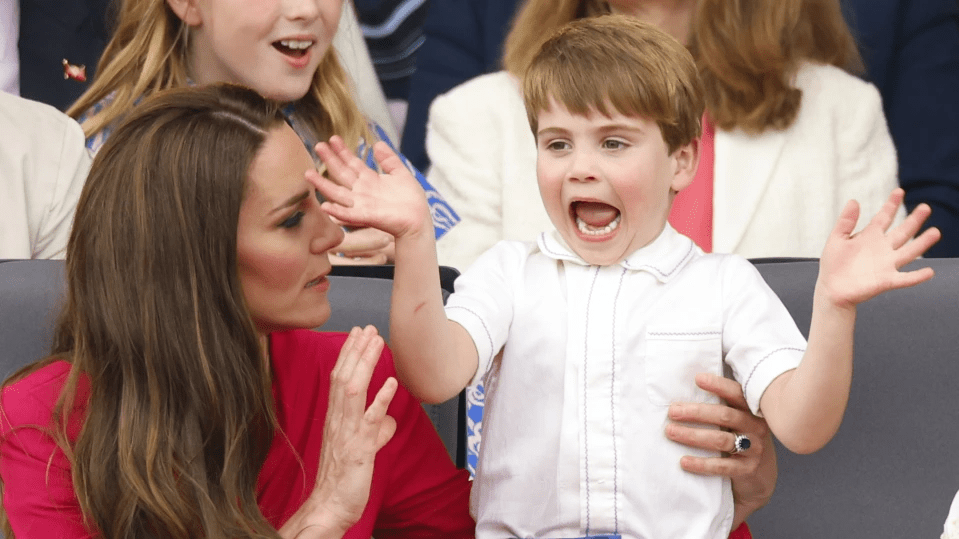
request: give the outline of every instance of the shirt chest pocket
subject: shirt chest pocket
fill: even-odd
[[[715,374],[721,376],[723,372],[721,331],[716,328],[705,328],[689,329],[649,328],[646,335],[646,359],[645,363],[646,387],[649,400],[653,405],[668,405],[675,402],[717,402],[717,397],[699,388],[695,382],[695,375],[701,372]]]

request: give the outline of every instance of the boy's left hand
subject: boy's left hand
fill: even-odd
[[[317,153],[327,168],[330,179],[325,178],[315,171],[307,171],[307,178],[325,198],[321,207],[337,220],[353,225],[376,228],[397,237],[424,231],[433,232],[429,206],[423,189],[397,155],[384,142],[377,142],[373,147],[374,157],[385,173],[381,174],[371,169],[345,145],[341,137],[333,136],[328,143],[319,142],[315,148]]]
[[[940,231],[935,228],[929,228],[918,237],[910,241],[931,213],[930,206],[921,203],[900,225],[888,230],[904,197],[904,190],[896,188],[887,201],[866,227],[856,234],[852,234],[859,216],[859,205],[854,201],[847,202],[826,244],[820,262],[819,281],[817,285],[833,305],[844,307],[852,307],[889,290],[913,286],[932,278],[935,273],[928,267],[902,273],[898,269],[915,260],[940,239]]]

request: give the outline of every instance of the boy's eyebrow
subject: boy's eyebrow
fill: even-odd
[[[568,133],[569,131],[565,129],[558,127],[547,127],[537,131],[536,135],[538,136],[546,134],[552,134],[563,135]]]
[[[617,131],[623,131],[623,130],[636,132],[641,133],[645,132],[645,129],[641,126],[631,124],[617,123],[612,124],[601,125],[597,130],[604,133],[606,132]]]
[[[278,206],[271,210],[268,215],[275,213],[285,208],[298,204],[308,196],[310,192],[307,190],[292,197]]]

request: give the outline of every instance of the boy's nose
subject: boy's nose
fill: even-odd
[[[591,152],[583,150],[576,150],[571,156],[570,166],[567,175],[567,179],[571,181],[593,181],[597,179],[595,167],[595,161]]]

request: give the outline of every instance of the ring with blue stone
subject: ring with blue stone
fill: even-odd
[[[732,451],[730,451],[730,454],[735,454],[743,452],[749,449],[751,445],[751,441],[747,435],[741,434],[736,434]]]

